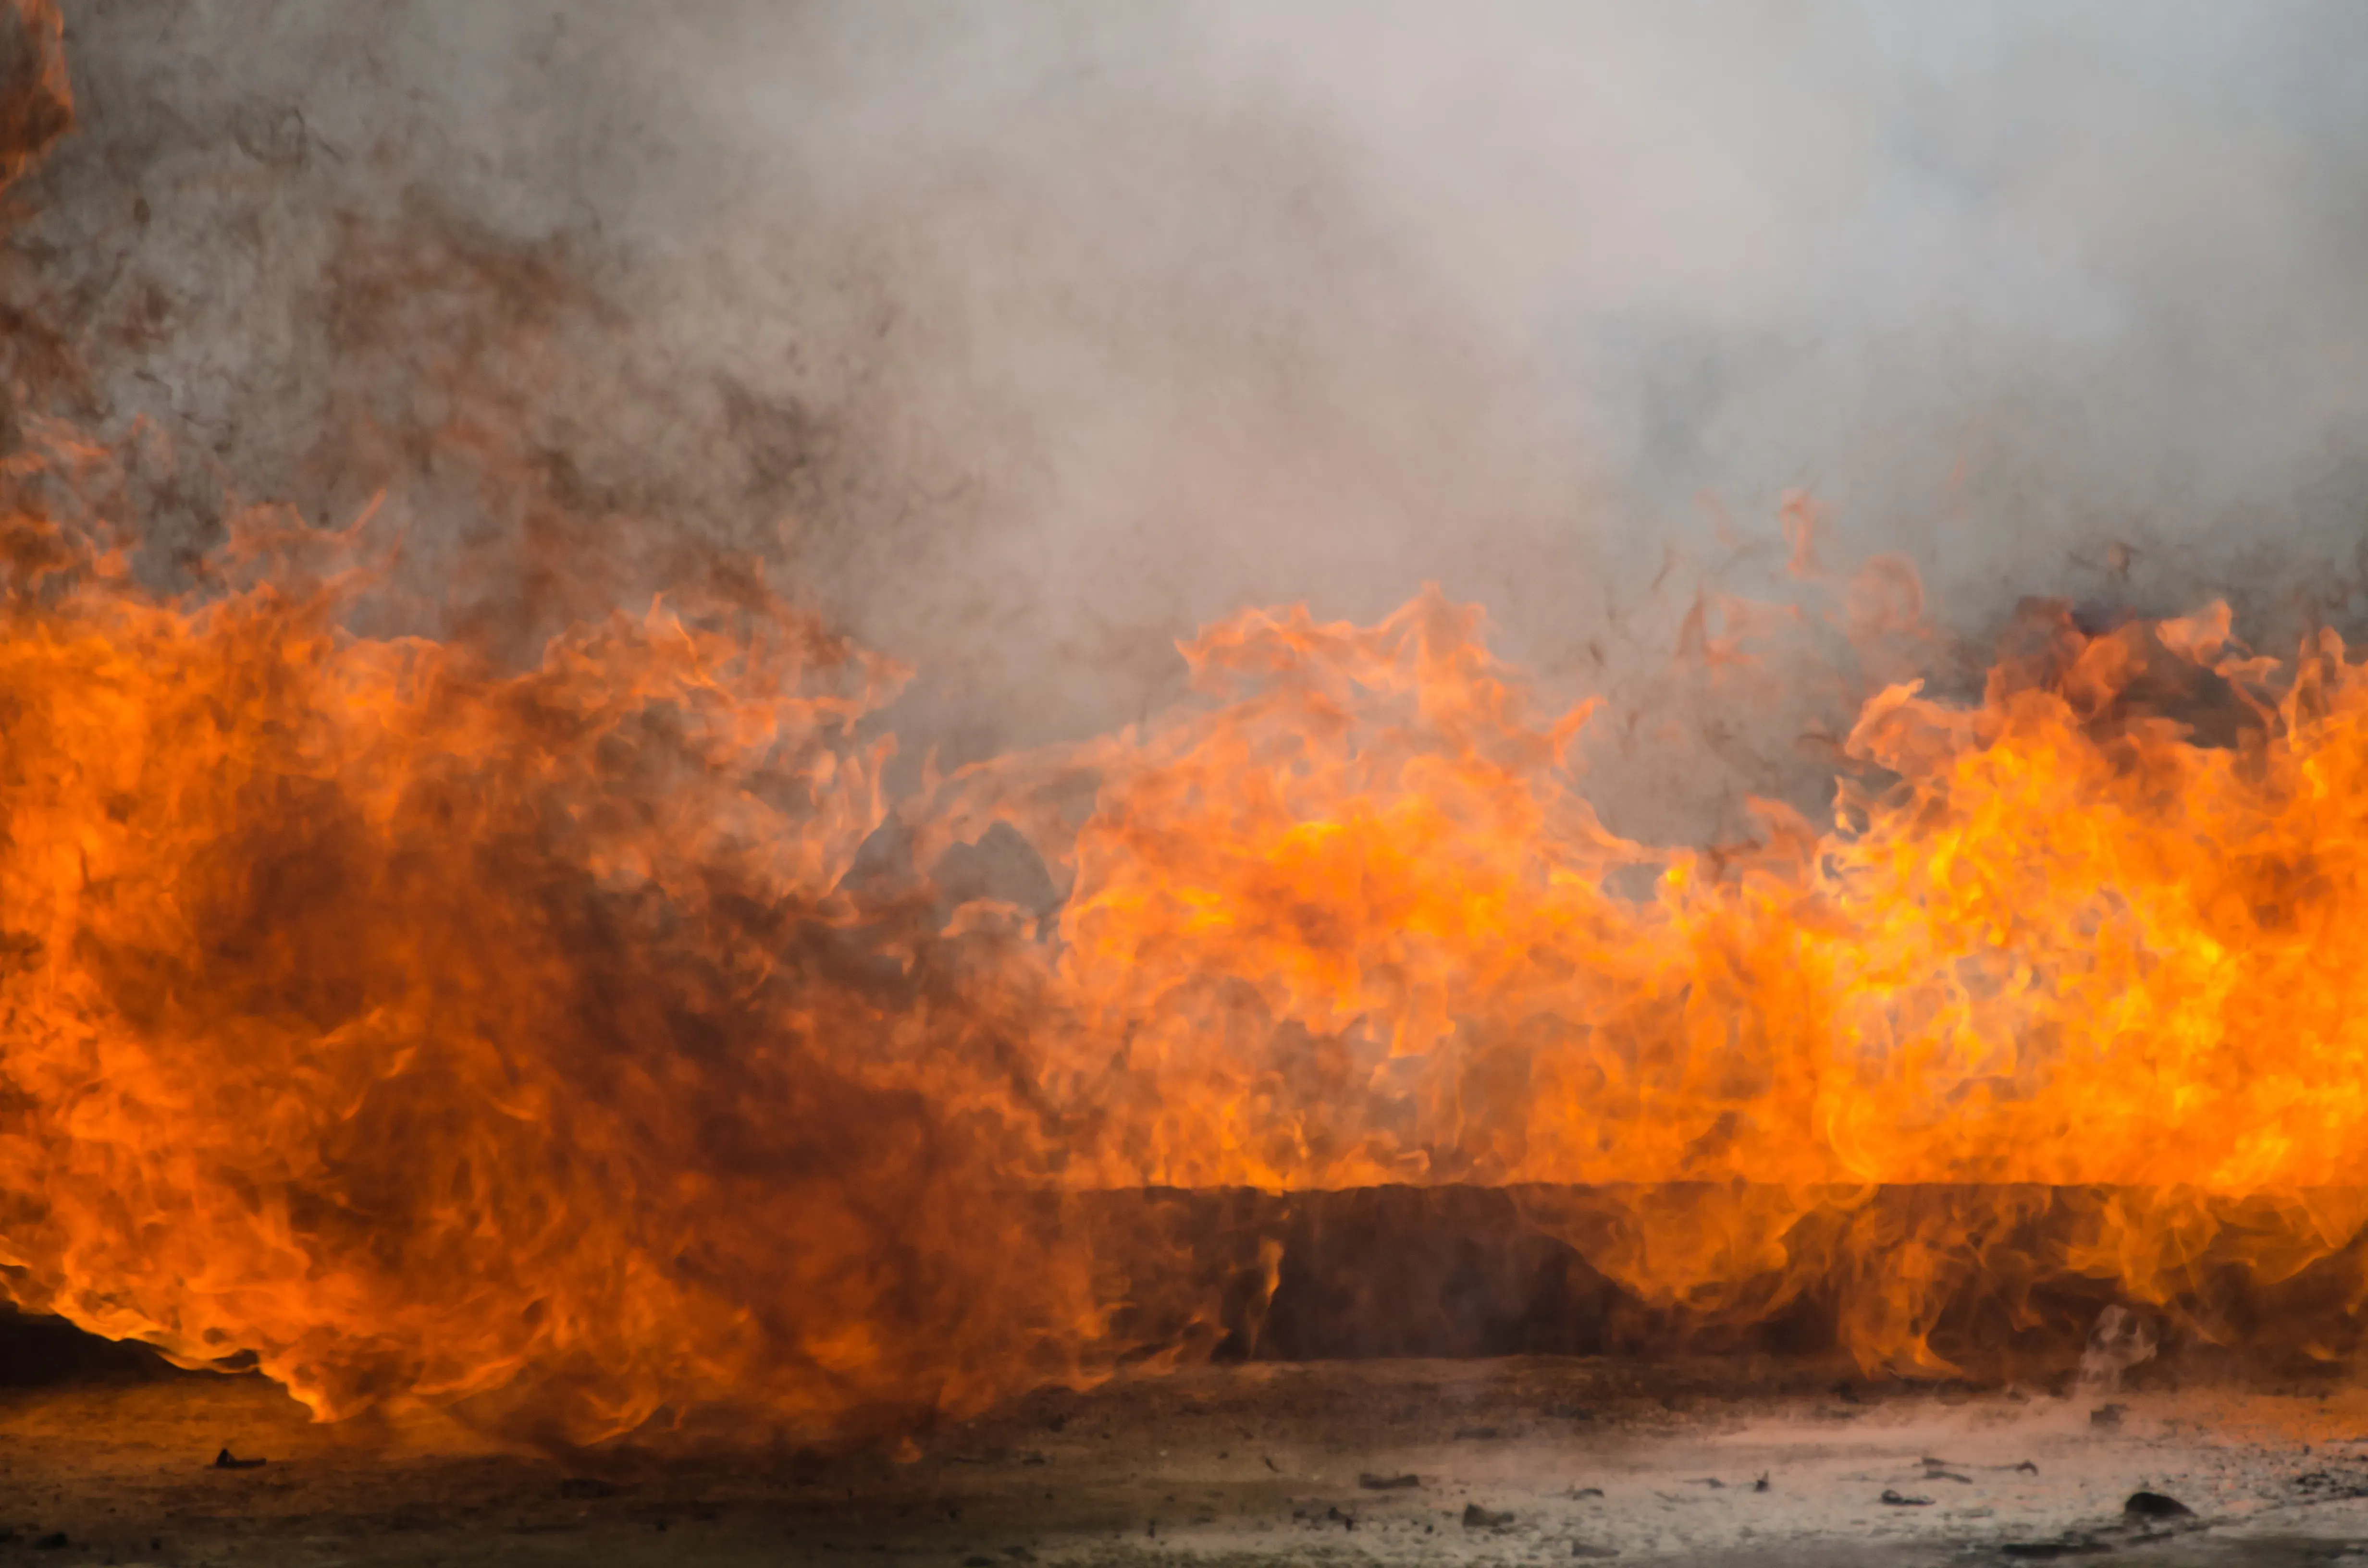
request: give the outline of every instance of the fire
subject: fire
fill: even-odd
[[[2290,669],[2236,648],[2226,609],[2089,637],[2059,608],[2026,618],[2028,650],[1998,665],[1977,703],[1950,704],[1895,684],[1863,704],[1829,829],[1762,801],[1759,839],[1716,852],[1637,846],[1604,831],[1566,766],[1586,707],[1555,710],[1484,651],[1474,613],[1426,596],[1376,628],[1315,625],[1303,611],[1239,617],[1185,650],[1213,708],[1085,751],[1106,781],[1077,841],[1059,968],[1077,1024],[1059,1051],[1082,1062],[1121,1053],[1098,1179],[1286,1187],[1445,1181],[1540,1185],[1533,1214],[1647,1299],[1765,1311],[1805,1288],[1841,1288],[1844,1340],[1865,1366],[1956,1370],[1928,1341],[1936,1312],[1985,1281],[2072,1274],[2175,1310],[2220,1268],[2279,1281],[2340,1252],[2361,1228],[2368,1155],[2357,1068],[2368,1045],[2354,929],[2368,897],[2368,670],[2323,631]],[[2070,1191],[2097,1195],[2048,1256],[2024,1256],[2015,1229]],[[1867,1207],[1878,1188],[1958,1191],[1903,1221]],[[2242,716],[2226,744],[2203,744],[2164,705]],[[1644,897],[1614,892],[1611,872],[1641,865],[1655,874]]]
[[[356,638],[334,624],[355,579],[267,580],[198,607],[153,600],[126,585],[120,562],[54,524],[18,515],[0,621],[5,1031],[0,1245],[17,1300],[200,1365],[243,1355],[328,1417],[390,1399],[467,1403],[508,1425],[579,1440],[638,1426],[664,1403],[753,1397],[795,1417],[969,1400],[1017,1375],[1060,1376],[1096,1331],[1084,1261],[1008,1188],[1028,1167],[1011,1094],[980,1048],[926,1016],[936,968],[906,912],[858,908],[832,889],[883,810],[877,776],[886,747],[852,733],[901,676],[754,590],[579,628],[516,676],[431,642]]]
[[[0,1241],[17,1300],[199,1365],[255,1363],[326,1416],[424,1401],[552,1441],[589,1441],[710,1403],[757,1403],[796,1426],[905,1420],[1213,1341],[1216,1306],[1169,1214],[1098,1201],[1112,1190],[1466,1183],[1517,1187],[1530,1217],[1639,1296],[1714,1327],[1830,1296],[1843,1346],[1871,1369],[1967,1370],[1936,1332],[1972,1296],[2020,1324],[2047,1282],[2077,1278],[2215,1335],[2224,1275],[2271,1284],[2340,1257],[2366,1219],[2354,924],[2367,882],[2368,669],[2325,632],[2289,667],[2240,650],[2225,610],[2089,636],[2060,610],[2029,616],[1978,700],[1952,704],[1898,683],[1863,703],[1829,827],[1762,801],[1757,839],[1712,850],[1643,845],[1607,830],[1579,787],[1591,701],[1554,702],[1486,651],[1481,613],[1429,592],[1372,627],[1319,623],[1302,608],[1238,615],[1184,647],[1199,695],[1174,714],[1093,743],[981,766],[891,803],[876,715],[904,676],[737,574],[555,638],[535,668],[506,673],[462,646],[342,630],[372,580],[347,537],[252,522],[207,595],[174,601],[138,590],[97,529],[41,509],[62,474],[104,457],[60,438],[18,466],[0,625],[0,898],[7,910]],[[1055,920],[849,871],[893,812],[928,861],[999,818],[1026,831],[1069,883]],[[2172,711],[2218,715],[2210,744]]]
[[[1829,822],[1765,800],[1748,843],[1648,845],[1607,828],[1584,788],[1599,699],[1549,690],[1488,652],[1482,612],[1429,591],[1371,627],[1319,622],[1304,606],[1236,614],[1183,646],[1195,697],[1141,727],[886,791],[884,709],[905,674],[726,563],[638,613],[580,621],[518,669],[470,642],[367,635],[370,530],[331,536],[258,515],[186,597],[142,590],[118,548],[141,520],[85,507],[108,452],[25,413],[0,486],[0,1282],[16,1301],[200,1366],[257,1366],[325,1418],[423,1403],[534,1441],[587,1443],[726,1404],[798,1429],[904,1428],[1032,1386],[1207,1352],[1229,1288],[1274,1291],[1279,1242],[1229,1236],[1240,1279],[1212,1278],[1209,1237],[1155,1190],[1495,1185],[1679,1332],[1713,1341],[1817,1299],[1860,1366],[1914,1373],[1996,1372],[2003,1342],[2075,1298],[2137,1305],[2201,1340],[2240,1338],[2274,1287],[2310,1282],[2304,1353],[2348,1359],[2368,1281],[2352,1244],[2368,1220],[2368,666],[2324,631],[2285,663],[2241,648],[2226,608],[2092,633],[2048,606],[2021,620],[1978,696],[1944,698],[1906,667],[1880,675],[1842,741]],[[1065,890],[1053,916],[941,894],[930,872],[998,823],[1026,838]],[[66,122],[55,9],[17,0],[17,117],[0,129],[0,179],[23,170]],[[1877,673],[1937,645],[1912,570],[1884,560],[1845,585],[1837,619]],[[1676,642],[1721,681],[1775,681],[1746,644],[1804,624],[1798,610],[1702,599]],[[1793,577],[1815,578],[1814,507],[1783,512]],[[866,869],[893,823],[915,863]]]

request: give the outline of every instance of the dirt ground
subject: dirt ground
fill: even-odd
[[[438,1424],[315,1426],[272,1387],[254,1378],[119,1379],[12,1392],[0,1405],[0,1562],[227,1564],[741,1563],[1044,1564],[1419,1562],[1961,1563],[2112,1556],[2152,1564],[2368,1562],[2368,1394],[2150,1392],[2111,1397],[1760,1383],[1737,1395],[1731,1368],[1639,1369],[1602,1360],[1525,1358],[1215,1368],[1078,1392],[1048,1390],[921,1443],[826,1453],[761,1444],[665,1459],[627,1450],[575,1465],[491,1450]],[[2147,1517],[2125,1509],[2141,1490],[2192,1511]],[[219,1467],[222,1450],[261,1465]]]

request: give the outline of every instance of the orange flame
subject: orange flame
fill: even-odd
[[[202,1365],[245,1354],[327,1417],[392,1402],[453,1403],[503,1428],[583,1442],[705,1402],[755,1401],[802,1425],[971,1408],[1043,1378],[1092,1378],[1144,1348],[1207,1348],[1215,1312],[1157,1211],[1122,1222],[1087,1199],[1107,1188],[1481,1183],[1521,1187],[1528,1214],[1645,1301],[1747,1321],[1823,1290],[1864,1366],[1952,1370],[1933,1329],[1951,1301],[2068,1275],[2188,1314],[2212,1269],[2282,1280],[2337,1256],[2368,1218],[2351,926],[2368,888],[2368,670],[2323,632],[2290,669],[2238,648],[2226,609],[2093,636],[2042,609],[1971,705],[1893,684],[1862,705],[1830,829],[1760,801],[1757,839],[1714,851],[1645,846],[1607,831],[1577,785],[1588,703],[1553,703],[1485,649],[1480,613],[1429,592],[1374,627],[1319,623],[1301,608],[1242,614],[1185,646],[1197,700],[1140,730],[969,770],[900,809],[927,861],[1000,817],[1029,832],[1070,883],[1055,922],[848,877],[888,809],[871,718],[903,676],[746,582],[567,632],[519,675],[448,645],[338,630],[369,574],[304,568],[333,540],[249,526],[236,553],[254,583],[186,604],[143,595],[86,532],[22,509],[9,520],[0,630],[0,903],[7,912],[0,999],[0,1251],[17,1300]],[[1845,590],[1850,620],[1893,632],[1921,611],[1912,575],[1890,562]],[[63,444],[15,474],[21,494],[96,454]]]
[[[2196,1289],[2206,1257],[2281,1279],[2342,1249],[2368,1214],[2368,1100],[2352,1082],[2368,1044],[2360,958],[2346,935],[2368,910],[2368,671],[2323,632],[2292,671],[2231,651],[2226,609],[2089,638],[2058,611],[2038,617],[2039,653],[1999,665],[1978,705],[1944,704],[1903,683],[1867,700],[1844,748],[1852,760],[1829,831],[1762,801],[1758,842],[1713,854],[1630,844],[1603,830],[1565,765],[1585,710],[1547,707],[1479,644],[1477,615],[1428,595],[1376,628],[1315,625],[1301,611],[1237,617],[1184,650],[1213,707],[1064,757],[1101,773],[1099,805],[1078,834],[1058,967],[1070,1022],[1047,1058],[1092,1089],[1104,1115],[1092,1180],[1295,1187],[1442,1180],[1580,1186],[1626,1194],[1591,1206],[1565,1194],[1532,1211],[1647,1299],[1701,1303],[1742,1290],[1754,1311],[1845,1274],[1844,1338],[1865,1365],[1949,1370],[1927,1341],[1932,1312],[1984,1271],[2074,1273],[2166,1304]],[[1984,1188],[1975,1211],[1873,1221],[1841,1249],[1805,1252],[1804,1216],[1859,1214],[1875,1187]],[[2012,1223],[2052,1188],[2122,1189],[2047,1259],[2010,1257]],[[2216,706],[2244,726],[2209,745],[2161,710]],[[2241,1203],[2249,1237],[2233,1260],[2211,1250]],[[1641,865],[1655,873],[1646,896],[1621,896],[1612,873]],[[1895,601],[1918,599],[1893,562],[1876,581]]]
[[[505,676],[441,644],[347,636],[334,623],[350,579],[295,591],[270,581],[199,607],[151,601],[64,529],[17,515],[0,620],[0,907],[7,911],[0,997],[0,1256],[17,1300],[199,1365],[244,1352],[326,1417],[393,1399],[477,1402],[489,1418],[579,1441],[634,1426],[666,1403],[752,1397],[794,1416],[841,1417],[868,1404],[971,1404],[1020,1379],[1064,1375],[1098,1332],[1088,1262],[1058,1233],[1059,1211],[1013,1197],[1035,1146],[977,1015],[941,1029],[927,1015],[930,988],[952,986],[908,911],[860,908],[832,889],[883,812],[877,778],[887,746],[853,732],[902,677],[773,602],[652,608],[555,640],[537,670]]]
[[[1491,1183],[1645,1303],[1712,1325],[1765,1322],[1818,1293],[1861,1366],[1933,1374],[1966,1365],[1951,1312],[2013,1329],[2053,1280],[2153,1306],[2201,1339],[2238,1337],[2228,1283],[2314,1279],[2320,1312],[2295,1349],[2340,1361],[2359,1343],[2368,1176],[2368,665],[2323,631],[2288,665],[2243,649],[2226,607],[2093,635],[2045,605],[2023,618],[1977,700],[1944,701],[1918,677],[1936,644],[1913,570],[1883,559],[1841,585],[1841,625],[1877,682],[1847,731],[1830,826],[1758,800],[1750,841],[1708,848],[1645,845],[1607,830],[1579,784],[1592,701],[1553,700],[1486,649],[1480,613],[1429,591],[1373,627],[1318,623],[1304,608],[1242,613],[1184,646],[1196,699],[1139,729],[937,778],[891,811],[878,714],[904,676],[743,576],[562,632],[521,672],[461,646],[347,631],[370,575],[336,559],[358,540],[250,523],[204,598],[148,595],[70,503],[106,454],[28,414],[0,480],[0,1280],[14,1300],[201,1366],[256,1364],[324,1417],[424,1402],[524,1438],[592,1442],[706,1404],[756,1405],[799,1429],[913,1424],[1039,1383],[1207,1351],[1223,1294],[1172,1203],[1101,1201],[1112,1189]],[[1054,918],[859,871],[865,844],[894,816],[925,871],[998,822],[1021,831],[1067,886]],[[15,0],[1,57],[0,184],[29,167],[71,114],[54,6]],[[1766,649],[1807,620],[1729,596],[1697,599],[1678,643],[1730,702],[1783,691]],[[1816,507],[1790,498],[1788,577],[1820,582]],[[1278,1242],[1236,1245],[1254,1323],[1280,1276]]]

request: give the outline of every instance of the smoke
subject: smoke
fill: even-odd
[[[1651,589],[1673,549],[1712,571],[1723,556],[1701,496],[1762,537],[1793,488],[1831,509],[1834,559],[1904,551],[1957,631],[1984,634],[2025,594],[2116,597],[2164,611],[2223,592],[2264,615],[2297,583],[2340,600],[2368,504],[2366,105],[2350,86],[2368,18],[2350,5],[2098,5],[1169,6],[404,1],[330,7],[248,0],[82,0],[64,8],[80,125],[38,176],[12,292],[65,333],[92,371],[78,413],[109,429],[145,420],[157,448],[142,570],[168,580],[220,536],[225,505],[283,500],[322,524],[348,521],[382,492],[420,602],[522,649],[588,605],[646,595],[724,548],[762,555],[792,591],[921,674],[893,721],[955,760],[1132,721],[1180,688],[1172,640],[1244,603],[1306,598],[1319,615],[1372,619],[1428,581],[1489,607],[1504,648],[1573,683],[1636,687],[1671,657],[1682,593]]]

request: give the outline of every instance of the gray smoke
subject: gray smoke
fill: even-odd
[[[1783,492],[1806,487],[1834,511],[1831,559],[1905,551],[1952,625],[1978,636],[2025,594],[2111,597],[2164,611],[2226,592],[2266,619],[2300,585],[2340,608],[2368,509],[2367,11],[2352,4],[762,4],[756,0],[68,0],[68,43],[83,123],[35,182],[43,216],[18,244],[40,298],[94,369],[84,414],[159,432],[147,571],[165,578],[220,534],[222,494],[344,522],[383,488],[422,592],[521,636],[602,595],[630,601],[716,545],[765,554],[801,597],[921,672],[897,727],[957,759],[1133,720],[1178,689],[1172,639],[1243,604],[1307,598],[1322,615],[1374,617],[1429,580],[1491,607],[1502,648],[1563,680],[1643,691],[1669,656],[1687,571],[1724,571],[1702,495],[1766,538]],[[1713,793],[1782,783],[1737,763]],[[1697,563],[1652,591],[1673,550]]]

